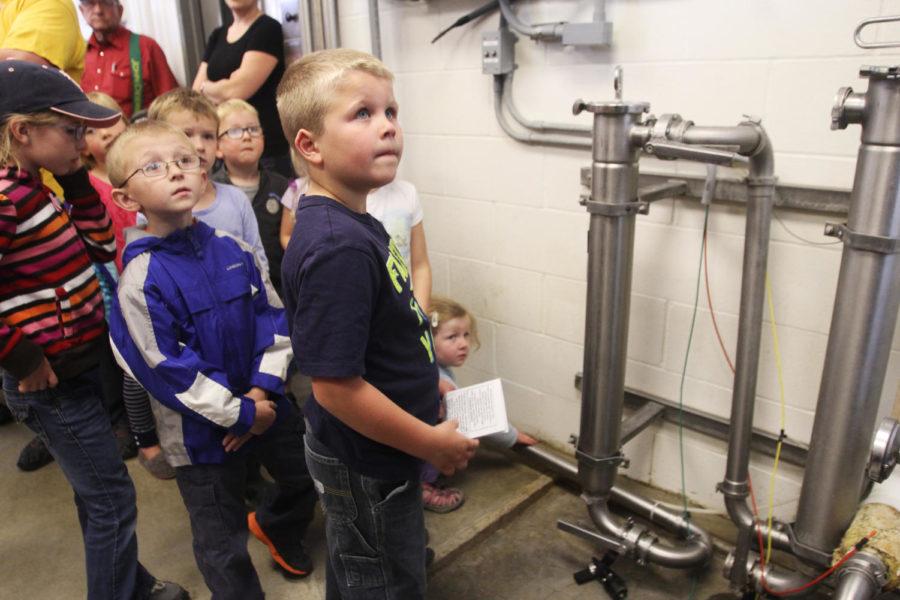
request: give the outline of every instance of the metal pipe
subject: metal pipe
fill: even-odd
[[[746,571],[753,589],[758,593],[763,594],[768,590],[778,593],[778,597],[799,598],[808,596],[816,591],[818,585],[805,587],[810,580],[800,572],[776,568],[773,564],[767,562],[763,571],[761,562],[757,555],[749,555],[746,560]],[[733,571],[734,564],[737,559],[734,553],[730,553],[725,560],[724,569],[726,576]],[[763,587],[763,576],[764,574],[765,587]],[[798,591],[790,593],[793,589]]]
[[[337,0],[321,0],[322,4],[322,12],[325,47],[330,49],[335,48],[339,48],[341,45],[339,30],[339,21],[337,4]]]
[[[575,124],[555,123],[529,119],[523,116],[515,104],[513,97],[513,88],[512,84],[513,72],[506,75],[506,80],[503,90],[504,105],[512,118],[520,125],[525,128],[539,133],[560,132],[583,136],[590,136],[593,128]]]
[[[622,488],[614,486],[610,491],[609,501],[651,522],[659,525],[685,539],[691,539],[684,549],[667,546],[657,541],[647,560],[667,566],[695,566],[704,562],[711,556],[712,546],[709,536],[706,532],[680,515],[676,514],[654,502]],[[559,475],[575,483],[579,482],[577,465],[561,456],[538,445],[516,448],[518,453],[536,460]],[[626,524],[617,522],[611,514],[596,514],[597,519],[610,525],[605,534],[601,532],[601,537],[615,536],[615,542],[621,547],[624,538],[616,533],[626,528]],[[593,519],[596,512],[601,510],[608,512],[604,501],[603,508],[595,508],[593,503],[589,509]],[[645,537],[646,533],[636,536],[637,531],[631,531],[631,537]]]
[[[794,531],[801,551],[824,559],[831,554],[855,515],[865,482],[865,476],[900,300],[900,85],[891,68],[872,67],[863,69],[861,75],[869,77],[862,127],[862,143],[859,151],[847,227],[831,227],[845,241],[832,319],[808,458]]]
[[[733,522],[741,529],[756,527],[757,523],[748,505],[750,452],[758,370],[770,226],[774,202],[774,159],[771,144],[763,128],[755,123],[746,123],[732,130],[749,139],[748,130],[756,131],[757,140],[752,146],[755,153],[750,157],[749,191],[746,222],[739,321],[728,451],[725,479],[718,488],[724,495],[726,509]],[[782,524],[778,523],[769,532],[762,524],[765,536],[772,536],[774,546],[781,549],[790,549],[790,537]],[[709,141],[710,136],[705,133],[703,137]],[[716,139],[736,139],[725,136]]]
[[[378,0],[368,0],[368,5],[370,32],[372,53],[376,58],[381,59],[382,57],[381,36],[380,25],[379,4]]]
[[[536,40],[545,41],[561,39],[563,32],[563,23],[553,23],[537,25],[533,25],[523,22],[512,9],[508,0],[499,0],[499,4],[502,15],[508,23],[510,28],[517,32]]]
[[[589,514],[601,532],[618,539],[626,553],[636,558],[639,563],[649,562],[666,567],[684,569],[705,565],[712,555],[712,545],[707,533],[689,523],[683,523],[681,530],[676,532],[684,539],[680,546],[671,546],[664,543],[647,529],[635,524],[628,520],[621,520],[610,512],[606,499],[600,498],[591,498],[588,505]]]
[[[732,146],[737,147],[740,153],[746,155],[752,154],[759,146],[761,142],[759,132],[756,128],[748,126],[723,127],[697,126],[693,125],[686,128],[680,141],[687,144],[711,146]]]
[[[866,552],[860,552],[847,560],[838,573],[838,583],[832,600],[866,600],[876,597],[880,592],[886,580],[886,569],[883,562],[877,557]]]
[[[503,111],[503,101],[504,89],[508,84],[504,75],[496,75],[494,79],[494,106],[496,119],[504,132],[515,140],[528,144],[538,144],[587,149],[592,147],[592,139],[569,136],[545,134],[518,131],[509,124]]]

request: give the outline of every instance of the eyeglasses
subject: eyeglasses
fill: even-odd
[[[219,134],[219,138],[226,136],[232,139],[240,139],[245,132],[253,138],[258,137],[262,135],[262,128],[259,126],[250,126],[248,127],[232,127]]]
[[[84,139],[87,127],[82,124],[77,125],[57,125],[58,128],[62,129],[65,133],[71,137],[76,141],[80,141]]]
[[[182,172],[192,171],[200,167],[201,162],[199,156],[191,154],[182,156],[170,161],[153,161],[148,163],[137,169],[126,178],[119,187],[124,187],[130,179],[140,172],[146,177],[152,179],[156,179],[167,176],[169,172],[169,165],[176,164]]]
[[[118,0],[80,0],[80,4],[84,6],[96,6],[98,5],[106,7],[110,7],[115,6],[119,4]]]

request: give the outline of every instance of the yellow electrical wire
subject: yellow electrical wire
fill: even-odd
[[[779,464],[786,424],[786,407],[783,370],[780,349],[771,283],[767,272],[766,274],[766,291],[773,342],[773,348],[779,387],[780,417],[780,432],[777,442],[773,467],[770,477],[768,500],[767,528],[768,532],[767,539],[766,560],[768,564],[772,551],[772,533],[774,506],[774,495],[776,476]]]

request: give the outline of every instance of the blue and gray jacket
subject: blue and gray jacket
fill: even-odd
[[[172,466],[222,463],[226,456],[221,441],[228,432],[241,436],[252,426],[255,416],[255,402],[243,395],[253,386],[264,388],[282,413],[292,408],[283,396],[284,382],[292,351],[283,306],[248,244],[199,221],[162,239],[137,228],[127,230],[123,261],[125,268],[119,282],[117,300],[109,319],[111,339],[118,363],[150,392],[161,443]]]

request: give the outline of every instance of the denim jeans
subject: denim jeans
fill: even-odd
[[[87,597],[92,600],[128,600],[145,597],[153,583],[153,578],[137,561],[137,542],[135,531],[137,513],[135,489],[119,453],[101,397],[99,372],[95,367],[73,378],[60,381],[57,387],[41,391],[22,393],[18,391],[18,381],[8,373],[4,373],[3,386],[9,408],[17,420],[25,424],[42,438],[72,487],[84,541],[87,579]]]
[[[244,495],[248,462],[257,458],[277,483],[277,492],[260,503],[256,511],[257,522],[278,550],[288,561],[299,552],[303,552],[302,541],[307,528],[313,517],[316,495],[304,461],[299,418],[295,409],[291,406],[291,413],[277,421],[265,435],[253,440],[247,451],[231,456],[224,464],[183,466],[176,468],[176,480],[191,521],[195,559],[214,600],[251,600],[265,597],[247,549],[248,529]]]
[[[421,486],[418,481],[387,481],[361,475],[347,467],[307,431],[305,438],[306,460],[325,512],[328,561],[326,568],[326,600],[409,600],[424,599],[426,586],[425,533]]]

